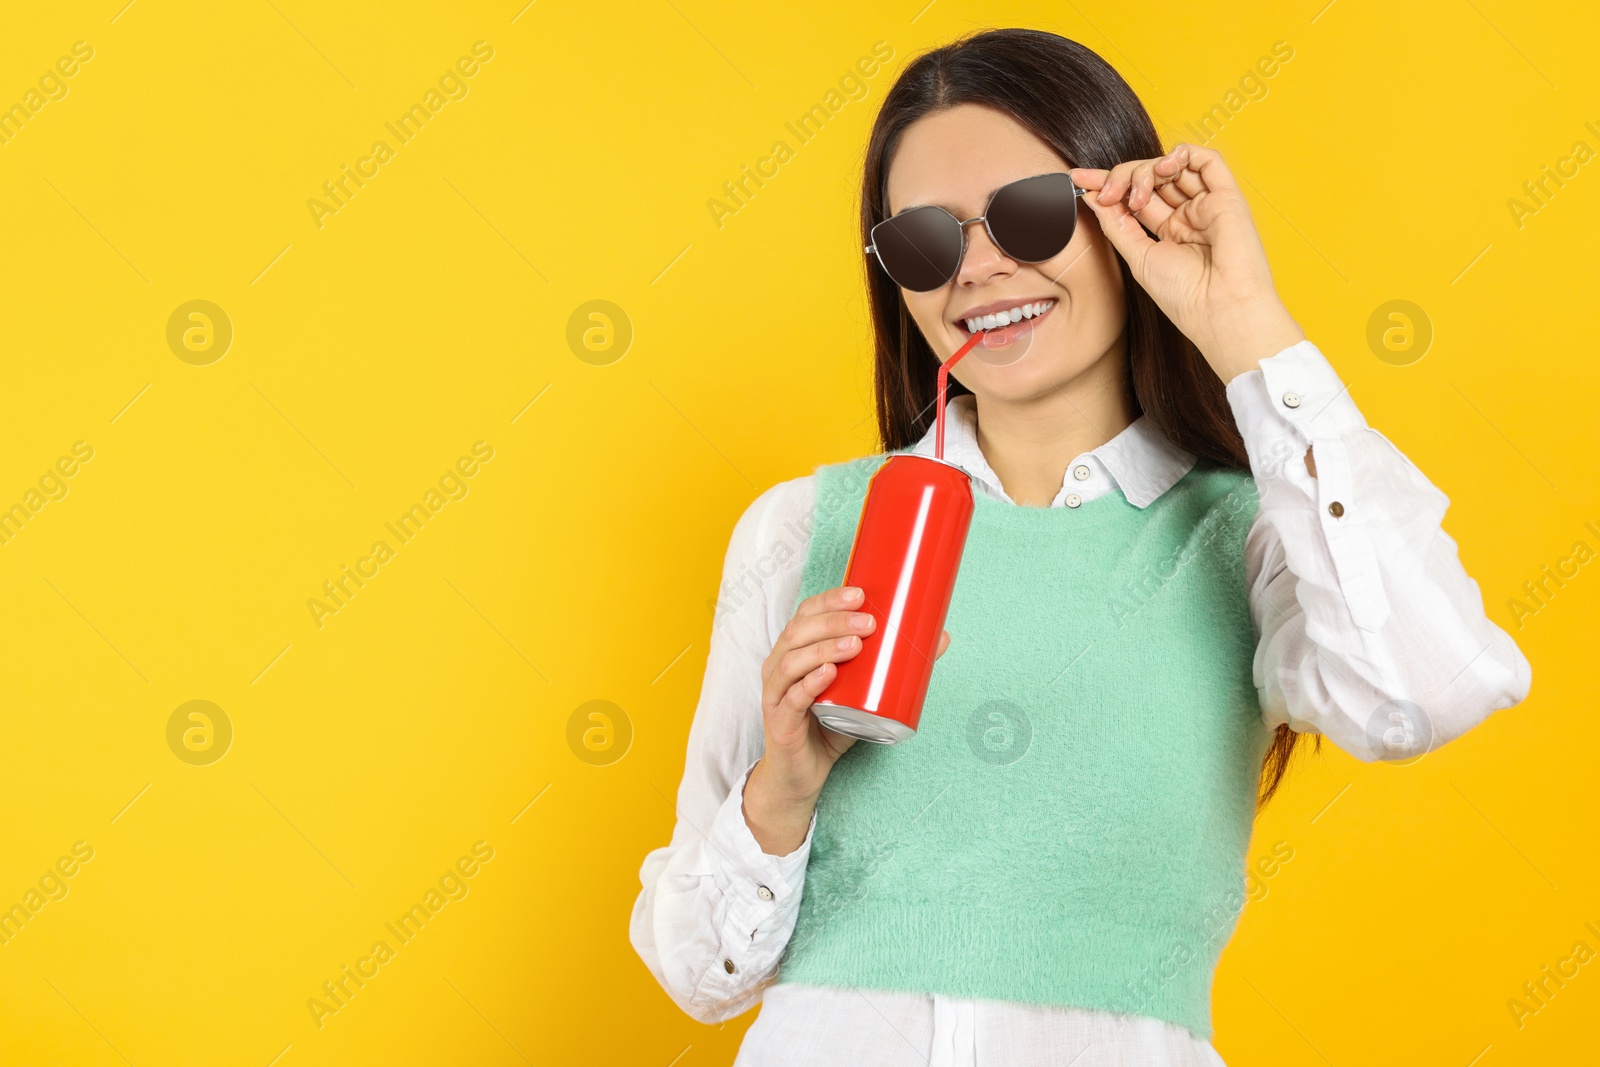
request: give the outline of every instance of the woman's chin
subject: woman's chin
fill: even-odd
[[[1058,382],[1056,375],[1043,375],[1042,368],[1026,366],[1024,362],[1002,366],[982,365],[964,368],[967,372],[964,376],[955,374],[969,390],[985,400],[1002,403],[1024,402],[1053,391]]]
[[[1090,370],[1095,361],[1080,354],[1052,351],[1053,346],[1041,342],[1009,363],[978,359],[985,351],[980,344],[950,374],[974,393],[986,399],[1008,403],[1029,401],[1037,398],[1057,395]]]

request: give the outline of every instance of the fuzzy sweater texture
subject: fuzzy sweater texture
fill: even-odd
[[[1209,1040],[1212,971],[1244,903],[1244,874],[1261,763],[1270,739],[1252,679],[1254,641],[1242,549],[1259,501],[1252,476],[1203,461],[1143,510],[1114,490],[1075,508],[1017,506],[975,490],[975,510],[946,626],[953,642],[935,667],[916,737],[891,747],[858,742],[834,765],[821,795],[800,909],[776,981],[1072,1006],[1167,1019]],[[799,598],[841,585],[869,480],[887,456],[873,455],[816,468],[817,502]]]

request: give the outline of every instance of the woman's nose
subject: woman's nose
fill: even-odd
[[[968,237],[967,246],[957,273],[957,282],[980,284],[998,275],[1003,275],[1015,269],[1016,263],[1004,254],[992,240],[981,217],[970,220],[962,225]]]

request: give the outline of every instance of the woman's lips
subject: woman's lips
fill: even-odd
[[[988,349],[1003,347],[1014,342],[1030,333],[1040,321],[1052,315],[1059,301],[1054,301],[1043,313],[987,331],[978,331],[984,334],[984,338],[979,344]],[[958,321],[957,325],[964,338],[971,336],[963,323]]]

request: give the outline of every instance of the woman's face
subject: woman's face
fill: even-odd
[[[928,292],[900,291],[912,318],[942,363],[971,336],[965,325],[974,312],[1052,301],[1055,305],[1035,320],[1032,333],[1007,348],[987,350],[981,344],[951,370],[951,375],[982,398],[1015,402],[1049,394],[1109,355],[1120,360],[1125,313],[1124,291],[1117,257],[1089,208],[1080,202],[1074,235],[1064,250],[1050,261],[1032,264],[1012,260],[997,248],[981,222],[966,226],[967,250],[957,274],[940,289]],[[890,215],[914,206],[936,204],[962,220],[980,216],[994,189],[1021,178],[1069,169],[1049,145],[1005,113],[982,105],[964,104],[922,117],[905,130],[890,163],[887,186]]]

